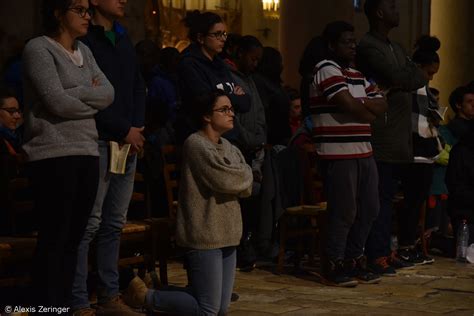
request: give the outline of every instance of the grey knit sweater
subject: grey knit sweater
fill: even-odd
[[[253,181],[252,170],[246,163],[240,151],[226,140],[221,137],[219,145],[214,143],[198,132],[191,135],[184,144],[182,153],[183,157],[181,175],[177,219],[177,229],[176,236],[178,245],[194,249],[214,249],[239,245],[242,233],[242,219],[238,198],[250,196]]]
[[[23,147],[28,155],[30,161],[40,160],[50,158],[76,155],[99,156],[97,142],[98,136],[94,116],[98,111],[104,109],[113,102],[114,94],[114,89],[97,65],[89,48],[80,42],[76,41],[77,48],[83,53],[83,66],[79,67],[75,65],[63,50],[43,37],[39,37],[28,41],[23,54],[25,106],[25,143]],[[97,79],[100,85],[93,87],[92,85],[93,79]]]

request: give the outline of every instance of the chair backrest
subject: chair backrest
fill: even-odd
[[[145,179],[144,174],[140,172],[136,172],[134,178],[134,188],[131,199],[129,208],[129,215],[137,216],[141,219],[152,218],[151,207],[150,192],[148,184]],[[135,211],[131,213],[130,211]]]
[[[178,191],[180,168],[180,151],[178,147],[173,145],[166,145],[161,148],[161,152],[163,164],[163,173],[165,184],[169,213],[170,218],[176,218],[178,195]]]
[[[302,200],[303,198],[302,204],[308,204],[313,205],[320,202],[324,201],[323,192],[323,185],[322,176],[318,168],[317,161],[317,155],[316,148],[314,143],[308,143],[301,146],[302,154],[300,157],[306,162],[302,164],[307,168],[304,173],[304,190]]]

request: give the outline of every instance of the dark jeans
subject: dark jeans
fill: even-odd
[[[94,202],[97,190],[99,173],[99,158],[90,156],[71,156],[41,160],[30,163],[31,178],[39,221],[38,241],[36,251],[32,278],[35,296],[38,304],[49,306],[66,306],[70,295],[76,263],[78,246],[83,236]]]
[[[364,253],[364,247],[369,232],[373,222],[379,211],[378,188],[378,179],[377,168],[373,157],[357,159],[322,161],[321,165],[323,172],[325,189],[328,206],[328,218],[327,229],[328,233],[326,250],[329,260],[335,260],[349,258],[356,258]]]
[[[377,166],[379,178],[379,189],[380,211],[376,219],[373,223],[366,244],[366,254],[369,260],[374,260],[379,257],[388,256],[390,253],[391,231],[393,210],[392,202],[396,186],[396,181],[395,176],[398,165],[389,163],[379,162],[378,161]]]
[[[399,211],[398,218],[399,247],[407,247],[414,246],[417,238],[417,230],[421,208],[428,199],[433,175],[433,164],[419,163],[413,163],[400,166],[400,172],[404,196],[404,207]]]

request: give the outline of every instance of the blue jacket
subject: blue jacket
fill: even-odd
[[[146,92],[144,80],[141,76],[136,57],[134,47],[126,31],[120,24],[115,22],[113,28],[116,35],[116,42],[115,47],[105,35],[103,26],[90,25],[87,35],[81,39],[91,50],[99,66],[113,86],[115,90],[115,98],[113,103],[104,110],[99,112],[96,116],[96,122],[100,140],[107,140],[122,141],[127,135],[131,127],[144,127],[145,105],[145,100]]]
[[[175,79],[171,76],[160,69],[159,66],[155,66],[152,71],[152,74],[150,82],[148,85],[148,102],[152,102],[153,106],[167,106],[167,121],[174,122],[176,119],[176,114],[178,102],[177,83]]]

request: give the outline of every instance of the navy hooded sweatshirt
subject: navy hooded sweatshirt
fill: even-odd
[[[219,56],[215,56],[212,61],[203,54],[199,45],[193,43],[183,52],[182,59],[178,66],[179,84],[182,107],[179,114],[180,118],[180,125],[185,124],[186,127],[177,125],[177,128],[184,129],[187,131],[180,131],[178,137],[183,141],[189,135],[197,129],[192,124],[190,118],[194,97],[201,95],[216,89],[224,90],[228,95],[234,108],[237,113],[247,113],[250,109],[251,103],[248,95],[235,95],[234,90],[237,85],[233,79],[230,70],[225,62]]]
[[[146,89],[144,81],[141,76],[136,57],[134,47],[125,29],[118,23],[114,21],[113,30],[116,36],[115,45],[106,37],[103,27],[98,25],[90,25],[87,35],[80,39],[91,49],[98,65],[104,73],[115,89],[115,98],[113,103],[104,110],[99,112],[96,116],[96,123],[99,135],[99,139],[107,141],[111,140],[120,142],[126,137],[131,127],[144,127]]]

